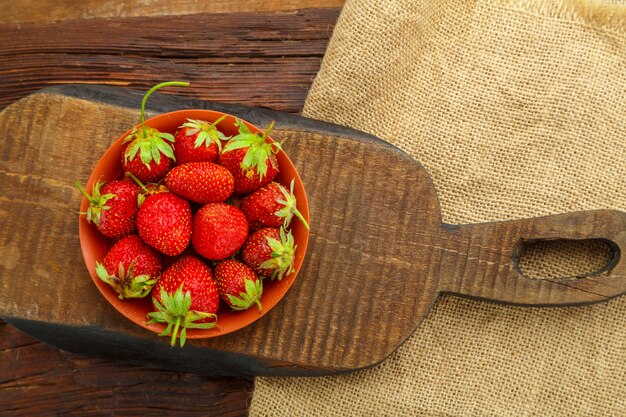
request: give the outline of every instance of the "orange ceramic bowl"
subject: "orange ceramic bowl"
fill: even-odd
[[[293,283],[300,269],[306,252],[309,235],[308,231],[295,216],[290,226],[297,247],[294,266],[294,272],[286,276],[280,281],[264,280],[264,289],[261,301],[263,307],[261,315],[255,305],[248,310],[239,312],[231,311],[222,303],[218,315],[218,327],[206,330],[196,329],[188,329],[187,338],[206,338],[220,336],[237,330],[251,324],[265,315],[280,301]],[[146,315],[153,310],[151,298],[121,300],[110,286],[99,279],[95,272],[95,261],[101,262],[114,242],[101,234],[94,225],[87,222],[85,216],[80,216],[79,225],[79,233],[82,253],[88,270],[94,283],[108,302],[125,317],[140,326],[160,334],[166,327],[161,323],[147,325]],[[197,119],[212,122],[225,115],[225,119],[219,123],[218,128],[227,136],[233,136],[238,133],[234,123],[236,117],[219,112],[207,110],[180,110],[159,115],[146,121],[147,125],[164,132],[172,133],[188,119]],[[122,177],[121,154],[123,139],[130,133],[130,129],[115,141],[96,165],[87,183],[86,190],[90,193],[97,180],[109,181]],[[305,191],[301,180],[292,162],[284,152],[276,154],[280,172],[274,180],[288,187],[294,178],[294,193],[297,199],[299,210],[308,223],[309,213]],[[81,212],[85,212],[90,204],[84,197],[81,204]],[[252,132],[262,132],[258,127],[245,122]],[[164,264],[168,265],[173,259],[164,255]]]

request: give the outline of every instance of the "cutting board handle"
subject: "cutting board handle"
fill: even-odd
[[[626,292],[626,261],[621,258],[626,249],[626,213],[614,210],[596,210],[511,221],[453,226],[447,225],[443,228],[449,232],[445,240],[448,244],[446,250],[453,254],[447,261],[457,265],[450,269],[457,274],[441,276],[439,291],[518,305],[549,306],[575,305],[603,301]],[[538,279],[525,277],[520,270],[519,261],[522,249],[528,244],[543,240],[581,240],[602,239],[610,246],[612,257],[604,269],[577,277]]]

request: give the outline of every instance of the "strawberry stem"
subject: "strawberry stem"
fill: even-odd
[[[74,184],[85,198],[91,203],[96,204],[95,200],[89,195],[81,185],[77,179],[75,179]]]
[[[187,82],[172,81],[170,82],[164,82],[152,87],[144,96],[142,100],[141,107],[141,111],[140,113],[142,129],[144,137],[147,137],[147,130],[145,124],[145,105],[148,98],[152,93],[158,89],[168,86],[178,86],[187,87],[191,84]]]
[[[175,323],[174,328],[172,331],[171,344],[172,347],[175,346],[179,328],[181,323],[181,316],[178,316]],[[184,342],[181,342],[181,347],[183,346]]]
[[[262,137],[265,140],[269,135],[269,134],[273,128],[275,123],[274,121],[271,121],[269,125],[265,131]]]
[[[282,142],[272,142],[270,149],[272,153],[277,154],[282,148]],[[269,135],[274,126],[275,122],[271,121],[269,125],[265,131],[262,137],[264,144],[266,139]]]
[[[310,228],[308,224],[302,215],[296,207],[294,210],[294,213],[299,220],[303,223],[304,227],[308,230],[310,230]]]
[[[310,228],[307,222],[297,208],[297,206],[294,206],[294,213],[300,220],[308,231]],[[290,184],[290,195],[294,195],[293,193],[295,178],[293,178]]]
[[[226,118],[226,115],[223,115],[210,125],[212,127],[216,127],[217,125],[218,124]]]
[[[125,173],[125,175],[131,178],[144,192],[148,193],[150,192],[147,188],[133,173],[128,171],[128,172]]]

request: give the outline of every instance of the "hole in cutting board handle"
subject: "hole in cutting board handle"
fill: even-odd
[[[620,248],[610,240],[599,238],[592,239],[558,239],[548,240],[542,239],[522,241],[518,252],[519,256],[515,260],[516,266],[524,277],[531,279],[573,279],[600,274],[613,268],[620,259]]]

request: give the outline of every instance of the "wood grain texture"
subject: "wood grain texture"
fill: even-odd
[[[210,46],[218,45],[218,52],[202,53],[201,48],[179,57],[160,56],[156,53],[131,50],[139,40],[131,33],[126,33],[127,45],[118,44],[113,51],[102,51],[101,47],[93,48],[89,44],[102,45],[103,34],[110,35],[109,27],[125,27],[125,19],[99,19],[111,10],[124,15],[169,14],[168,7],[176,8],[173,13],[179,15],[185,0],[151,1],[163,9],[131,10],[141,2],[115,1],[71,1],[25,0],[2,4],[0,29],[2,62],[0,73],[1,85],[5,86],[0,93],[0,109],[31,92],[46,86],[76,82],[133,86],[144,90],[158,80],[169,80],[172,74],[189,79],[193,82],[204,81],[205,85],[195,86],[179,94],[217,99],[227,102],[248,102],[261,106],[271,106],[295,113],[301,109],[340,10],[295,12],[296,8],[327,7],[327,0],[265,1],[248,0],[236,1],[187,2],[190,7],[210,7],[210,10],[184,9],[190,13],[226,13],[245,8],[247,15],[219,15],[210,20],[236,22],[211,39]],[[201,410],[190,410],[186,393],[191,388],[187,385],[163,384],[169,394],[170,412],[151,408],[149,401],[134,397],[135,408],[127,403],[106,402],[107,407],[98,412],[93,410],[87,414],[75,408],[72,403],[100,403],[111,396],[101,394],[108,387],[107,382],[117,378],[123,382],[125,363],[86,359],[60,362],[56,359],[71,354],[46,346],[8,325],[0,325],[0,341],[9,343],[11,351],[11,371],[0,371],[2,381],[14,378],[11,387],[0,386],[0,401],[5,415],[46,415],[42,410],[51,400],[44,388],[59,381],[71,400],[46,407],[47,415],[186,415],[246,415],[247,393],[252,389],[252,380],[245,378],[232,379],[202,378],[201,388],[194,392],[195,400],[204,406]],[[247,42],[248,50],[239,50],[239,56],[227,57],[218,53],[255,37],[255,25],[265,39],[275,17],[280,17],[279,37],[287,40],[296,33],[315,34],[316,25],[324,34],[310,39],[317,47],[308,46],[308,52],[301,52],[301,41],[290,42],[291,50],[268,56],[265,45],[274,49],[276,42]],[[66,38],[69,52],[61,49],[9,52],[21,44],[26,30],[39,32],[40,38],[27,41],[31,46],[52,39]],[[195,39],[194,32],[205,30],[205,23],[210,15],[184,20],[179,33],[167,36],[159,41],[166,45],[181,40]],[[140,379],[162,381],[164,377],[176,381],[195,381],[194,376],[184,372],[153,371],[148,368]],[[32,370],[58,362],[58,375],[68,376],[59,378],[52,374],[40,375],[36,385],[21,382],[29,379]],[[91,19],[81,27],[91,29],[83,38],[65,30],[68,26],[75,30],[82,25],[49,24],[54,20],[83,19]],[[20,360],[21,351],[30,352],[37,347],[37,352],[28,363]],[[310,15],[319,16],[320,21],[309,27],[300,23]],[[142,38],[141,42],[152,42],[152,50],[158,50],[160,44],[153,45],[159,31],[153,31],[151,39]],[[273,11],[291,7],[295,10],[275,16]],[[53,258],[47,266],[53,271],[61,267]],[[7,212],[0,209],[0,222],[6,225]],[[14,255],[14,248],[7,248],[3,261]],[[105,8],[112,3],[123,4],[126,9]],[[101,371],[112,376],[102,381],[97,377]],[[144,368],[135,366],[132,372],[142,373]],[[243,22],[246,32],[235,30]],[[153,389],[159,392],[161,383],[155,383]],[[24,20],[40,24],[24,25]],[[78,44],[83,48],[78,52],[74,49]],[[228,392],[228,402],[221,395]],[[158,20],[162,28],[164,20]]]
[[[0,10],[0,23],[14,24],[28,22],[50,22],[66,20],[125,17],[142,17],[168,15],[182,15],[207,13],[273,12],[307,8],[341,8],[346,0],[214,0],[208,1],[186,0],[109,0],[105,1],[93,0],[82,0],[78,2],[73,0],[21,0],[8,2]]]
[[[626,274],[619,256],[626,246],[626,216],[620,211],[585,212],[535,219],[473,225],[442,225],[435,190],[426,171],[403,152],[371,136],[353,130],[278,112],[158,95],[151,97],[151,111],[160,112],[183,108],[209,108],[230,113],[262,126],[275,119],[274,139],[284,140],[284,147],[300,173],[308,195],[312,229],[307,256],[296,282],[282,301],[273,310],[251,326],[219,338],[189,341],[184,350],[172,350],[163,339],[123,319],[99,294],[85,270],[80,253],[75,209],[82,196],[70,185],[73,177],[86,179],[99,157],[115,138],[136,121],[140,95],[118,89],[79,86],[59,88],[33,95],[5,109],[0,116],[0,131],[7,139],[0,147],[2,158],[0,211],[14,227],[0,231],[0,246],[4,255],[0,261],[0,314],[9,322],[61,348],[91,354],[157,363],[165,368],[211,374],[242,374],[287,375],[338,373],[370,366],[386,358],[415,330],[440,292],[450,292],[502,302],[531,305],[568,305],[601,301],[626,292]],[[600,238],[612,242],[616,255],[605,271],[573,280],[532,280],[521,276],[516,260],[520,245],[527,240]],[[44,153],[37,144],[42,135],[55,138],[59,146]],[[27,278],[17,283],[7,280],[8,275],[17,273]],[[73,125],[85,126],[78,138]]]
[[[302,373],[300,367],[314,373],[336,372],[371,365],[391,353],[417,326],[415,311],[422,318],[435,297],[436,281],[400,280],[411,273],[414,238],[412,228],[398,231],[396,225],[417,221],[426,227],[437,228],[439,215],[433,188],[426,173],[405,154],[381,141],[361,140],[321,130],[324,124],[309,122],[318,128],[316,133],[272,113],[277,122],[273,137],[285,141],[285,150],[296,165],[305,183],[311,212],[316,213],[308,254],[298,279],[284,300],[256,325],[218,339],[193,341],[182,353],[229,359],[215,352],[235,352],[259,359],[240,370],[247,373]],[[0,132],[6,132],[11,147],[1,148],[7,168],[2,177],[5,200],[0,207],[11,215],[14,234],[0,235],[3,248],[15,248],[15,262],[4,266],[8,270],[26,267],[21,273],[37,277],[40,297],[34,297],[23,287],[12,285],[6,280],[1,283],[3,315],[36,321],[44,309],[50,323],[89,327],[123,333],[138,339],[135,344],[164,342],[122,320],[101,297],[85,273],[79,249],[76,214],[71,211],[80,204],[80,195],[67,180],[68,176],[86,178],[99,157],[114,138],[136,121],[136,110],[111,106],[50,94],[36,94],[5,109],[0,120]],[[37,147],[27,145],[34,141],[33,132],[42,132],[63,144],[43,155]],[[209,103],[175,100],[159,108],[204,107],[220,108]],[[216,368],[217,361],[205,361],[195,371],[237,373],[237,368]],[[226,108],[238,116],[267,125],[269,115],[260,113],[250,118]],[[396,174],[380,178],[376,171],[379,166],[393,167]],[[89,127],[77,141],[69,124]],[[410,193],[430,194],[431,198],[409,200]],[[377,332],[372,332],[370,316],[377,317]],[[58,291],[52,277],[68,284]],[[91,307],[77,315],[70,312],[85,306],[80,301]],[[74,341],[77,336],[68,329],[58,328],[56,334],[67,331]],[[169,358],[177,368],[181,353]],[[85,295],[87,302],[75,300],[74,294]],[[46,219],[46,228],[31,219]],[[379,271],[382,277],[373,280],[372,271]],[[385,292],[376,290],[387,283],[391,284]],[[27,149],[25,153],[15,153],[16,146]],[[405,178],[400,187],[395,179],[401,175]],[[38,203],[41,195],[46,196],[47,204]],[[14,127],[25,123],[31,127],[24,129]],[[346,315],[352,318],[347,326]],[[287,335],[299,335],[295,340]]]
[[[58,350],[35,341],[5,323],[0,323],[0,331],[4,336],[0,341],[0,401],[3,417],[24,416],[104,416],[109,415],[132,416],[200,416],[207,415],[227,417],[243,416],[247,415],[247,401],[252,388],[252,381],[244,378],[208,378],[197,375],[163,371],[130,364],[126,362],[91,358]],[[45,362],[40,361],[42,357],[47,358]]]
[[[31,23],[16,25],[0,25],[0,57],[3,63],[0,67],[0,108],[45,86],[73,83],[119,85],[145,90],[158,82],[178,79],[191,81],[194,88],[175,92],[181,95],[216,101],[243,103],[290,112],[300,111],[311,83],[319,68],[326,46],[339,13],[339,9],[308,9],[284,13],[256,13],[204,14],[154,17],[150,19],[130,18],[79,20],[45,24]]]

